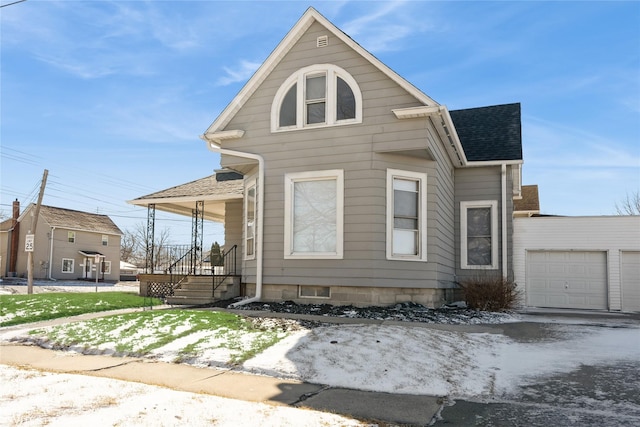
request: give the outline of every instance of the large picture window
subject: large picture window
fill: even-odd
[[[318,258],[339,259],[343,258],[343,187],[344,179],[342,170],[329,170],[327,171],[309,172],[286,174],[285,179],[285,258]]]
[[[394,259],[426,261],[426,190],[427,174],[389,169],[387,173],[387,259]]]
[[[497,210],[497,201],[474,201],[470,202],[461,202],[460,206],[461,218],[461,267],[464,269],[497,269],[498,247],[497,231],[498,227]]]
[[[275,96],[272,107],[272,131],[292,130],[308,127],[328,126],[352,123],[358,123],[362,121],[362,97],[358,86],[354,78],[342,68],[329,64],[320,64],[304,68],[291,75],[281,86]]]

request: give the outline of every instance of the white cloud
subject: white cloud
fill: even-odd
[[[413,3],[400,0],[389,2],[367,2],[366,7],[370,12],[340,25],[344,32],[358,40],[370,52],[378,52],[402,49],[398,42],[413,34],[421,32],[430,27],[422,9],[418,15],[422,16],[419,20],[415,19],[416,14],[412,10]]]
[[[528,164],[543,166],[547,168],[563,167],[596,168],[640,168],[640,157],[638,152],[634,152],[620,143],[600,135],[569,126],[563,125],[529,116],[523,118],[523,127],[525,134],[525,141],[524,148],[527,152],[525,158]]]
[[[224,86],[229,85],[235,83],[244,82],[248,80],[255,72],[259,68],[261,64],[260,62],[253,62],[245,60],[242,60],[239,65],[237,69],[233,69],[229,67],[223,67],[224,72],[225,70],[226,75],[222,77],[217,80],[216,84],[220,86]]]

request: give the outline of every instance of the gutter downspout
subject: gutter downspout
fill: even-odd
[[[53,249],[54,234],[56,227],[54,226],[51,227],[50,240],[49,260],[49,264],[48,268],[49,272],[48,276],[49,280],[55,281],[56,280],[52,278],[52,269]]]
[[[256,294],[255,296],[230,305],[232,308],[248,304],[260,300],[262,295],[263,259],[263,241],[264,229],[263,225],[264,215],[264,189],[265,185],[264,180],[264,158],[257,154],[242,152],[234,150],[226,149],[220,147],[219,142],[208,138],[204,133],[200,138],[206,142],[209,150],[215,152],[258,161],[258,188],[257,201],[258,205],[257,220],[257,224],[258,232],[256,238],[257,253],[256,256]]]
[[[508,255],[507,246],[508,242],[507,235],[507,205],[506,207],[507,199],[506,193],[507,189],[507,182],[506,163],[501,164],[501,203],[502,207],[501,211],[502,217],[502,260],[502,274],[504,278],[509,277],[507,276],[508,268]]]

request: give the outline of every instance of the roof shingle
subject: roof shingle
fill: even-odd
[[[107,215],[96,214],[49,206],[42,205],[40,208],[40,217],[44,219],[50,226],[60,228],[65,228],[109,234],[115,234],[122,235],[122,231],[117,226]],[[33,204],[30,208],[34,208]]]
[[[522,160],[521,115],[520,103],[455,110],[449,112],[468,161]]]

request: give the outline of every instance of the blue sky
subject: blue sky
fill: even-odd
[[[35,199],[44,168],[50,170],[44,204],[106,214],[124,231],[146,222],[146,210],[126,204],[127,200],[206,176],[219,167],[219,156],[208,151],[199,138],[310,5],[316,9],[373,54],[436,101],[453,109],[521,102],[523,118],[524,184],[539,184],[542,213],[562,215],[614,215],[615,205],[640,188],[640,2],[587,2],[337,1],[313,2],[239,1],[29,1],[0,8],[1,39],[0,76],[1,154],[0,211],[7,216],[16,197],[25,206]],[[158,228],[170,228],[175,244],[189,241],[190,219],[158,213]],[[206,226],[209,240],[224,241],[222,227]]]

